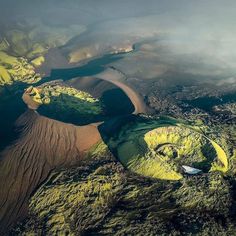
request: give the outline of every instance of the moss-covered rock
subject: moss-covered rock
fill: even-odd
[[[223,148],[217,143],[201,132],[197,127],[185,124],[173,119],[158,119],[153,121],[148,120],[139,122],[129,123],[122,127],[120,129],[117,135],[109,139],[108,144],[122,164],[130,170],[142,175],[160,179],[173,180],[178,180],[183,178],[183,173],[182,166],[186,165],[195,168],[199,169],[206,173],[210,171],[219,171],[226,172],[228,169],[228,158]]]
[[[31,63],[36,67],[40,67],[38,66],[42,65],[45,60],[46,59],[42,56],[40,56],[36,58],[31,61]]]
[[[17,58],[10,55],[5,52],[1,51],[0,52],[0,85],[11,84],[15,81],[19,81],[27,83],[33,83],[38,82],[41,78],[39,74],[35,72],[34,67],[30,64],[29,63],[27,59],[21,57]]]
[[[54,82],[52,83],[48,83],[44,84],[39,87],[35,87],[31,86],[26,90],[30,95],[35,102],[42,105],[47,105],[49,110],[52,108],[54,112],[57,110],[61,112],[62,114],[66,115],[66,112],[72,110],[80,115],[88,114],[92,115],[96,115],[102,113],[102,107],[98,99],[93,98],[89,93],[61,84],[61,83]]]
[[[54,171],[46,182],[37,191],[30,200],[30,216],[13,230],[13,235],[47,235],[230,235],[236,228],[233,218],[234,214],[232,207],[234,201],[228,180],[218,173],[211,173],[184,179],[179,181],[160,181],[148,179],[125,171],[114,159],[105,157],[110,156],[105,145],[101,143],[91,151],[90,160],[86,165],[68,170]]]
[[[0,40],[0,86],[6,85],[6,84],[10,85],[17,81],[26,83],[31,84],[38,82],[41,78],[40,74],[36,73],[36,67],[41,66],[45,59],[44,56],[48,51],[51,48],[57,47],[65,44],[68,40],[84,31],[86,27],[79,25],[73,25],[69,27],[54,27],[43,24],[40,20],[30,19],[27,21],[14,23],[10,26],[8,30],[3,31]]]

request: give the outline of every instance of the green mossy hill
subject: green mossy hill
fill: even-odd
[[[28,61],[28,60],[22,57],[15,57],[11,56],[5,52],[1,51],[0,52],[0,86],[7,84],[9,85],[13,84],[14,81],[18,81],[26,83],[33,83],[37,82],[41,79],[40,74],[36,73],[34,68]]]
[[[178,182],[174,181],[160,181],[148,179],[128,172],[117,162],[110,158],[106,158],[105,148],[104,144],[94,149],[91,154],[96,160],[91,161],[84,166],[79,167],[68,170],[54,171],[48,179],[36,192],[30,200],[29,217],[12,231],[13,235],[135,235],[232,235],[236,228],[234,218],[236,215],[232,208],[235,203],[232,194],[228,180],[216,172],[183,179]],[[103,153],[105,156],[99,154]]]
[[[223,150],[227,150],[228,162],[229,162],[228,167],[229,169],[228,174],[234,176],[235,176],[236,172],[236,122],[233,120],[232,119],[230,124],[224,124],[220,123],[214,124],[214,129],[217,134],[223,138],[219,139],[221,142],[218,141],[217,143],[221,143],[221,146],[225,149]],[[227,141],[227,142],[225,141],[226,139]]]
[[[45,60],[44,56],[50,48],[52,48],[64,45],[65,43],[75,36],[81,34],[85,29],[85,27],[78,25],[73,25],[69,27],[61,26],[49,26],[44,24],[39,20],[31,19],[27,22],[28,21],[12,24],[6,32],[2,32],[0,39],[0,86],[12,84],[16,81],[20,81],[22,82],[31,84],[39,81],[42,77],[37,73],[35,71],[36,67],[40,67]]]
[[[47,52],[49,48],[57,47],[63,45],[75,36],[81,34],[85,29],[85,27],[81,25],[61,26],[55,26],[47,25],[38,19],[28,19],[30,20],[11,25],[11,27],[7,31],[3,33],[0,43],[0,49],[10,52],[13,56],[20,57],[24,57],[30,60],[41,56]]]
[[[113,137],[112,136],[108,142],[108,144],[122,164],[130,170],[142,175],[160,179],[173,180],[178,180],[183,178],[183,172],[182,165],[185,165],[200,169],[206,173],[210,171],[219,171],[226,172],[228,169],[228,158],[225,151],[214,141],[203,134],[197,127],[193,127],[172,119],[165,119],[149,120],[127,124]]]
[[[124,181],[122,172],[123,170],[122,166],[109,160],[105,161],[95,161],[88,167],[83,167],[77,168],[67,171],[56,172],[51,175],[45,185],[42,186],[32,198],[29,206],[32,219],[27,224],[26,234],[42,234],[46,233],[46,235],[80,235],[80,233],[95,227],[101,223],[105,216],[109,214],[113,205],[116,201],[115,196],[120,192]],[[37,226],[33,224],[40,224]],[[35,228],[39,226],[41,228]]]
[[[36,67],[38,67],[42,64],[44,63],[45,59],[43,56],[40,56],[36,58],[31,61],[31,64]]]
[[[31,86],[26,90],[28,94],[32,97],[33,100],[39,104],[48,106],[49,111],[52,107],[55,113],[55,109],[59,111],[64,114],[68,111],[74,110],[73,111],[79,114],[87,114],[96,115],[102,113],[102,108],[100,103],[98,99],[93,98],[89,93],[75,89],[75,88],[64,85],[60,83],[52,82],[54,83],[47,83],[39,87],[35,87]]]

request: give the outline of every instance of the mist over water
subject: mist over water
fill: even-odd
[[[155,61],[160,59],[160,63],[165,71],[170,70],[175,71],[181,70],[182,72],[196,75],[213,76],[225,80],[226,83],[235,83],[235,66],[236,52],[233,48],[236,42],[236,27],[235,29],[236,16],[234,10],[236,7],[236,1],[188,1],[184,0],[176,1],[156,1],[152,0],[144,1],[140,0],[134,1],[130,0],[114,1],[103,0],[99,1],[90,0],[86,1],[29,1],[25,0],[21,1],[12,0],[8,1],[3,0],[1,10],[1,23],[31,18],[41,18],[46,24],[61,25],[67,25],[80,24],[86,26],[88,32],[92,26],[100,31],[93,34],[88,34],[86,38],[87,42],[93,41],[104,42],[109,38],[111,42],[122,36],[123,39],[133,37],[150,38],[158,40],[147,47],[149,51],[156,52],[153,59]],[[225,82],[218,81],[220,85]]]

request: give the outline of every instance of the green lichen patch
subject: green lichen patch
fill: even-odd
[[[220,173],[213,172],[206,174],[183,179],[178,182],[174,181],[169,181],[151,180],[131,173],[124,170],[120,164],[111,159],[105,159],[101,157],[93,161],[88,162],[83,166],[65,170],[54,171],[47,180],[36,192],[30,200],[29,217],[21,224],[14,229],[13,235],[135,235],[233,235],[229,232],[234,232],[236,227],[233,218],[234,216],[231,207],[234,203],[229,183]],[[94,152],[95,157],[97,152]]]
[[[14,81],[18,81],[28,83],[33,83],[38,82],[41,78],[39,74],[35,72],[34,68],[28,61],[28,60],[22,57],[18,57],[18,58],[12,56],[6,53],[7,52],[0,51],[0,86],[6,84],[11,85]]]
[[[93,97],[88,93],[68,86],[62,83],[57,82],[53,82],[44,84],[38,87],[29,87],[26,91],[31,97],[33,101],[40,105],[39,110],[40,113],[54,119],[77,124],[81,124],[96,121],[99,117],[103,115],[103,106],[101,102],[97,99]]]
[[[183,176],[184,172],[182,166],[188,166],[199,169],[203,172],[207,173],[211,171],[217,171],[226,172],[228,169],[228,158],[224,149],[215,141],[203,134],[197,127],[181,123],[172,119],[169,120],[165,118],[166,119],[149,120],[127,124],[123,127],[121,129],[116,136],[110,138],[108,144],[114,152],[123,165],[132,171],[142,175],[160,179],[173,180],[180,180]]]
[[[45,55],[50,48],[54,48],[65,44],[68,40],[84,31],[85,27],[81,25],[75,25],[64,27],[54,27],[43,24],[40,20],[31,19],[28,21],[13,23],[8,30],[3,31],[0,38],[0,86],[13,84],[16,81],[31,84],[38,82],[41,78],[40,74],[36,73],[36,68],[42,65],[45,60]]]
[[[65,171],[51,175],[46,184],[39,189],[30,202],[30,213],[37,222],[44,222],[42,228],[49,235],[77,235],[90,228],[94,228],[101,223],[106,215],[110,213],[110,208],[114,202],[116,193],[119,192],[122,185],[123,179],[121,172],[122,168],[114,163],[109,163],[97,168],[94,162],[94,166],[89,166],[92,168],[79,168],[70,170],[69,172]],[[25,230],[29,233],[41,232],[38,229],[29,227]]]

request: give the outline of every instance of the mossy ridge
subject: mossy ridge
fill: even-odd
[[[0,85],[7,84],[11,84],[11,77],[7,70],[2,66],[0,64]]]
[[[61,46],[65,44],[69,40],[75,36],[85,31],[85,27],[81,25],[62,26],[51,26],[43,24],[41,20],[37,19],[30,19],[30,20],[22,22],[18,24],[13,25],[8,31],[4,33],[1,45],[4,50],[8,50],[13,56],[20,57],[24,57],[31,60],[39,56],[43,56],[48,50],[50,48]]]
[[[52,48],[64,45],[68,40],[81,33],[85,30],[85,27],[80,25],[73,25],[69,27],[53,27],[42,24],[41,20],[36,20],[30,19],[27,23],[27,21],[16,23],[12,26],[7,31],[2,33],[2,37],[0,39],[0,86],[8,85],[12,85],[15,81],[19,81],[25,83],[32,84],[37,82],[41,80],[40,74],[35,72],[36,68],[42,65],[45,60],[44,56],[50,48]]]
[[[212,164],[211,171],[220,170],[218,171],[226,172],[228,169],[228,159],[226,154],[224,150],[214,141],[207,137],[203,134],[199,132],[196,132],[196,129],[192,129],[189,127],[184,126],[180,125],[182,126],[170,127],[166,127],[166,129],[170,129],[171,130],[166,130],[167,132],[171,131],[175,132],[176,129],[179,129],[179,134],[180,133],[184,134],[184,132],[187,132],[187,136],[191,135],[193,131],[195,131],[194,140],[194,146],[190,139],[181,142],[182,148],[179,149],[179,152],[180,156],[183,156],[185,150],[191,150],[192,153],[193,148],[200,145],[205,145],[209,146],[210,143],[211,144],[216,154],[215,160]],[[171,140],[171,137],[165,140],[165,131],[163,131],[161,137],[159,136],[155,138],[158,140],[158,144],[171,143],[177,142],[177,138],[173,136]],[[145,136],[145,140],[148,144],[150,148],[152,148],[156,146],[155,140],[153,144],[152,142],[152,138]],[[200,151],[199,153],[197,153],[198,157],[205,159],[204,158],[204,157]],[[204,143],[202,143],[203,141],[201,140],[201,143],[197,143],[204,137],[205,141]],[[177,127],[183,127],[183,129],[180,129]],[[210,142],[207,145],[206,141]],[[190,154],[191,156],[191,153],[187,154],[189,155]],[[159,130],[161,129],[156,129]],[[164,137],[163,135],[164,132]]]
[[[39,74],[35,72],[34,67],[30,64],[28,63],[27,59],[26,59],[22,57],[17,58],[9,55],[6,52],[0,51],[0,86],[3,85],[7,84],[9,85],[13,84],[14,81],[20,81],[26,83],[33,83],[38,82],[41,78]]]
[[[169,166],[159,160],[157,162],[157,157],[147,152],[148,148],[143,138],[142,138],[148,130],[158,126],[155,122],[148,120],[147,119],[147,123],[138,123],[134,122],[123,127],[116,137],[110,139],[108,145],[112,149],[114,150],[118,158],[124,166],[133,171],[139,174],[156,178],[174,180],[178,180],[183,176],[175,171]],[[163,125],[161,121],[159,125],[160,127]],[[173,122],[170,120],[171,124]],[[154,164],[156,165],[154,169]]]
[[[40,105],[44,105],[52,107],[53,111],[57,110],[61,113],[65,115],[68,111],[72,111],[79,115],[98,115],[103,113],[103,109],[101,104],[98,99],[92,97],[89,93],[75,89],[75,88],[67,86],[56,82],[48,83],[44,85],[37,87],[30,86],[26,91],[32,98],[36,103]]]
[[[192,126],[186,122],[180,123],[180,120],[176,120],[172,118],[165,117],[161,117],[158,119],[145,119],[138,121],[125,125],[114,137],[109,140],[108,144],[117,156],[121,163],[129,169],[135,172],[143,175],[161,179],[176,180],[183,178],[183,175],[180,173],[181,169],[181,165],[188,165],[202,169],[206,172],[211,171],[217,171],[226,172],[228,169],[228,159],[225,151],[215,142],[202,133],[202,130],[207,130],[207,127],[202,127]],[[162,146],[160,150],[156,150],[158,146]],[[158,152],[162,152],[161,156]]]
[[[226,173],[229,175],[234,175],[236,167],[235,160],[234,156],[236,151],[236,124],[233,119],[229,124],[219,123],[213,124],[213,129],[217,134],[217,140],[216,142],[221,144],[221,146],[224,150],[225,151],[228,158],[228,167],[229,171]],[[210,138],[214,140],[212,136]],[[226,141],[227,139],[227,143]]]
[[[97,159],[103,158],[104,160],[104,157],[112,155],[110,151],[109,150],[108,146],[102,141],[100,141],[91,148],[90,149],[87,154],[86,159],[92,160]]]
[[[31,61],[32,64],[36,67],[38,67],[44,63],[45,59],[43,56],[40,56],[36,58]]]
[[[98,225],[110,211],[111,206],[115,200],[116,193],[120,191],[123,181],[122,169],[118,164],[112,163],[107,163],[100,167],[94,162],[94,168],[92,164],[89,169],[85,167],[78,168],[67,171],[62,171],[54,173],[50,176],[48,180],[37,192],[31,199],[29,208],[31,216],[38,222],[44,222],[43,225],[44,230],[49,235],[75,235]],[[27,233],[35,233],[40,231],[32,226],[26,228]]]
[[[183,179],[179,182],[171,181],[156,181],[141,177],[131,173],[125,172],[119,163],[113,161],[105,162],[101,158],[84,166],[78,167],[68,170],[54,171],[46,182],[37,191],[32,197],[30,201],[30,214],[28,219],[15,229],[14,235],[26,235],[30,233],[34,235],[40,234],[47,235],[57,234],[78,235],[82,234],[89,235],[156,235],[157,233],[161,235],[189,235],[193,234],[200,235],[211,235],[218,230],[215,235],[225,235],[221,232],[227,232],[226,235],[236,228],[232,219],[228,217],[230,206],[232,206],[232,199],[229,184],[225,178],[218,173],[211,173],[207,175],[195,176]],[[217,219],[228,222],[227,227]]]

